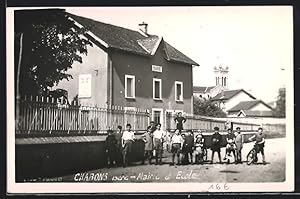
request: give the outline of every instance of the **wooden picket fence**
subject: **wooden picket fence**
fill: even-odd
[[[17,121],[16,119],[16,135],[32,135],[36,134],[43,135],[57,135],[100,134],[106,133],[109,128],[116,130],[118,125],[124,126],[128,123],[132,124],[132,129],[138,132],[142,132],[145,131],[151,119],[151,115],[147,109],[141,109],[127,110],[119,106],[109,106],[104,108],[80,105],[76,102],[69,103],[65,98],[54,98],[38,96],[22,97],[19,104],[19,116]],[[226,120],[215,118],[208,118],[190,114],[186,114],[185,116],[187,120],[184,125],[184,129],[203,130],[208,132],[213,131],[213,127],[218,127],[222,131],[226,131]],[[166,113],[164,121],[166,130],[174,130],[176,127],[174,120],[176,116],[174,113]],[[234,128],[238,126],[244,131],[256,131],[260,125],[247,123],[235,122],[232,120]],[[268,129],[273,128],[272,124]]]
[[[54,98],[38,96],[34,97],[25,97],[21,98],[20,103],[19,119],[16,125],[16,134],[59,134],[72,134],[101,133],[105,133],[109,128],[116,129],[118,125],[124,126],[129,122],[134,130],[145,129],[149,123],[149,113],[145,110],[140,109],[132,110],[126,110],[122,107],[118,106],[112,106],[104,108],[86,106],[82,106],[75,102],[68,104],[68,101],[63,98]]]
[[[214,119],[201,116],[197,115],[187,114],[185,115],[186,121],[185,125],[184,123],[184,128],[187,129],[198,130],[202,130],[208,132],[213,131],[214,127],[219,127],[220,131],[224,131],[228,128],[229,128],[226,124],[227,118],[225,121],[223,117],[222,119],[214,118]],[[232,120],[230,121],[233,123],[233,127],[236,128],[237,126],[241,128],[242,131],[256,131],[260,125],[259,124],[247,123],[236,122]],[[171,129],[171,130],[176,128],[176,124],[174,121],[176,114],[168,113],[166,115],[166,129]]]

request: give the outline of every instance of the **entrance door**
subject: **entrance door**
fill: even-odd
[[[153,108],[152,111],[152,120],[154,121],[155,125],[159,123],[161,124],[161,126],[162,130],[164,126],[163,119],[163,109],[155,108]]]

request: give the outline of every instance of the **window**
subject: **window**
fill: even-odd
[[[224,86],[226,86],[227,82],[226,81],[226,77],[224,77]]]
[[[162,93],[161,84],[161,79],[154,78],[153,81],[153,99],[156,99],[161,100],[162,96],[161,97]]]
[[[135,76],[129,75],[125,75],[125,97],[128,98],[135,98]]]
[[[79,77],[79,86],[78,90],[79,88],[78,94],[79,92],[78,97],[81,98],[90,98],[91,96],[92,84],[91,86],[92,82],[92,75],[90,74],[80,74]]]
[[[153,108],[152,111],[152,120],[154,121],[155,125],[159,123],[161,124],[161,129],[163,129],[164,125],[163,110],[164,109],[157,108]]]
[[[175,100],[178,101],[183,101],[183,82],[177,81],[175,81]]]

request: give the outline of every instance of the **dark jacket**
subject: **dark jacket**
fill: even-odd
[[[111,152],[115,152],[117,148],[117,141],[114,134],[110,134],[112,135],[108,135],[105,141],[105,150],[107,150]]]
[[[221,147],[222,136],[218,133],[214,133],[211,138],[211,149],[214,150],[219,150]]]

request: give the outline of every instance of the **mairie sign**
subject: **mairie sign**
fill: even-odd
[[[161,74],[162,70],[162,66],[154,65],[152,65],[152,71],[156,72],[160,72]]]

